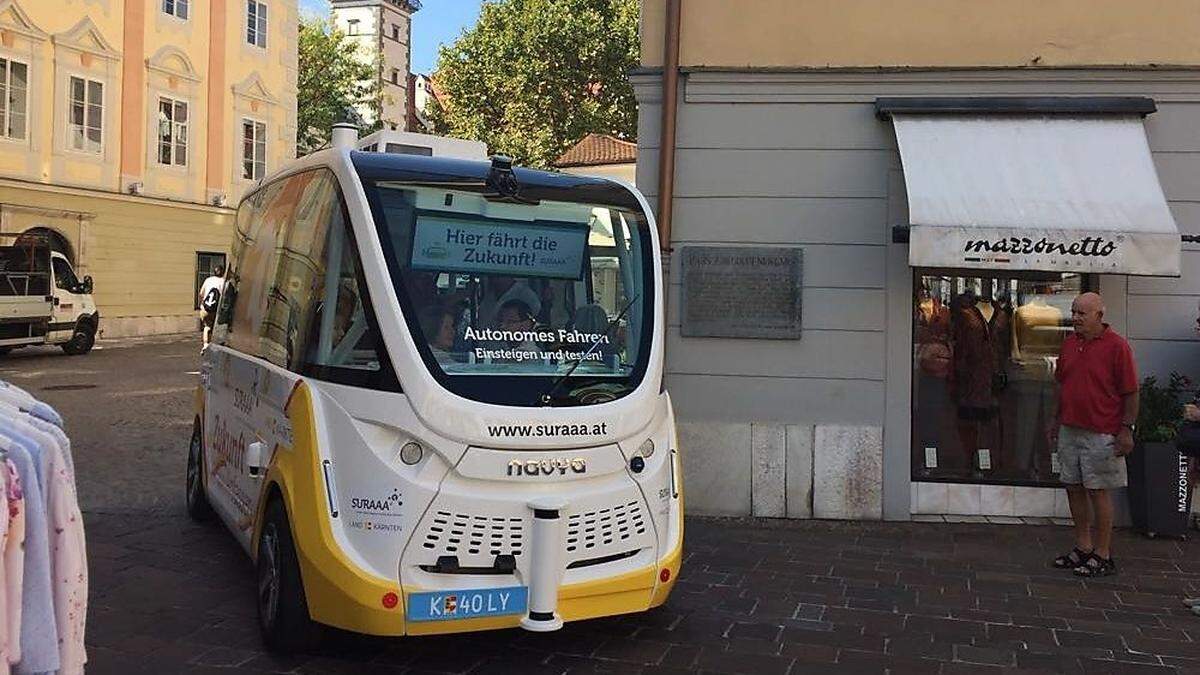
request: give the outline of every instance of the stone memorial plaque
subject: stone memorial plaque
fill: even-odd
[[[688,246],[683,249],[682,271],[681,335],[685,337],[707,337],[799,339],[801,335],[801,305],[803,249],[794,247],[723,246]]]

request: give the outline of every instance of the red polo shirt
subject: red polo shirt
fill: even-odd
[[[1060,385],[1059,394],[1059,422],[1064,425],[1109,434],[1116,434],[1121,428],[1123,412],[1122,397],[1137,391],[1138,381],[1132,350],[1125,339],[1106,325],[1103,333],[1095,339],[1087,340],[1073,332],[1063,342],[1057,364],[1055,376]]]

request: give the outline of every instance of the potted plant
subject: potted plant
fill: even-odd
[[[1187,377],[1173,372],[1165,384],[1160,384],[1156,376],[1145,377],[1139,389],[1139,411],[1134,451],[1127,459],[1129,476],[1128,489],[1131,519],[1135,528],[1151,536],[1162,533],[1183,536],[1186,532],[1190,503],[1186,458],[1178,453],[1174,441],[1182,415],[1183,396],[1192,386]]]

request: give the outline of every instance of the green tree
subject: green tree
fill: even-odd
[[[367,106],[374,110],[378,119],[378,96],[377,69],[358,55],[357,45],[327,20],[314,18],[300,20],[298,47],[298,69],[297,154],[303,155],[319,149],[328,142],[333,123],[349,120],[363,127],[363,121],[354,110],[358,106]]]
[[[441,47],[434,77],[448,101],[434,104],[429,116],[440,133],[485,141],[491,152],[508,155],[524,165],[546,166],[587,133],[605,133],[632,140],[636,136],[637,108],[628,74],[638,63],[638,0],[489,0],[483,4],[477,24],[449,45]]]

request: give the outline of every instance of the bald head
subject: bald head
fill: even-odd
[[[1092,339],[1099,336],[1105,330],[1103,320],[1105,309],[1102,297],[1098,293],[1088,292],[1080,295],[1073,301],[1071,310],[1072,318],[1072,324],[1076,333],[1086,339]]]

